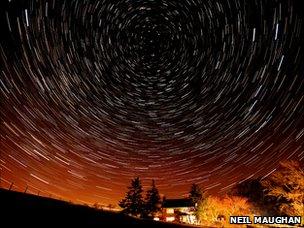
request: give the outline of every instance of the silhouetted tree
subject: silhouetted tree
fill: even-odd
[[[99,209],[100,207],[100,206],[96,201],[93,206],[95,209]]]
[[[189,194],[189,198],[193,201],[192,202],[196,204],[196,205],[202,201],[204,197],[203,194],[203,192],[200,186],[196,184],[192,184],[191,187]]]
[[[115,206],[112,204],[108,204],[108,209],[111,210],[115,209]]]
[[[138,178],[134,178],[131,182],[131,185],[127,188],[129,189],[126,194],[125,198],[123,199],[119,202],[119,206],[122,208],[124,213],[136,216],[139,216],[143,214],[143,210],[144,202],[142,198],[142,193],[143,191],[141,182],[139,177],[136,177]]]
[[[153,216],[158,212],[161,210],[161,198],[159,194],[159,192],[155,184],[155,182],[156,181],[152,180],[152,184],[150,189],[147,191],[145,201],[145,215],[148,216]]]
[[[240,183],[239,183],[230,191],[229,195],[234,196],[238,196],[247,197],[250,201],[255,202],[260,202],[262,201],[264,196],[262,184],[260,179],[248,179],[244,181]]]

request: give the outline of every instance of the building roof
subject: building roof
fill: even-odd
[[[165,199],[162,206],[164,208],[173,208],[190,207],[194,207],[195,205],[192,201],[191,199]]]

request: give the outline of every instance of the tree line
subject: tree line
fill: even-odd
[[[123,213],[134,216],[139,217],[145,217],[147,218],[155,216],[159,212],[161,211],[163,200],[160,195],[154,180],[152,180],[151,187],[147,190],[145,198],[143,196],[143,189],[140,178],[136,176],[131,182],[130,186],[128,186],[128,190],[126,193],[125,198],[120,201],[119,206],[123,209]],[[203,197],[203,193],[201,188],[196,184],[192,184],[191,188],[189,192],[189,198],[194,202],[192,203],[197,205],[198,202],[202,201]]]
[[[284,216],[302,216],[303,226],[304,224],[304,173],[303,168],[298,161],[286,161],[280,163],[279,167],[273,172],[266,177],[246,180],[237,184],[227,193],[221,196],[208,195],[202,190],[198,184],[192,184],[191,188],[189,192],[189,197],[196,206],[195,207],[197,220],[202,224],[213,226],[218,225],[228,225],[230,215],[246,215],[250,216],[254,215],[273,216],[283,215]],[[138,177],[132,180],[125,197],[119,202],[119,206],[123,208],[123,212],[127,214],[139,217],[152,217],[161,211],[162,201],[154,180],[152,180],[151,187],[147,190],[145,198],[143,196],[143,189],[140,178]]]
[[[255,215],[268,216],[302,216],[302,225],[304,225],[304,174],[303,165],[296,161],[283,161],[275,171],[264,177],[251,179],[246,180],[235,185],[226,195],[220,196],[207,196],[198,207],[197,212],[197,217],[200,223],[209,226],[229,226],[229,215],[244,215],[252,217]]]

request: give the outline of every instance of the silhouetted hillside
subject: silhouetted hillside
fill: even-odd
[[[173,228],[184,227],[184,226],[172,224],[167,224],[146,220],[140,220],[129,217],[119,213],[101,211],[91,208],[85,206],[75,205],[62,201],[42,197],[0,189],[0,226],[5,228],[4,223],[8,227],[34,227],[57,227],[83,227],[87,228],[94,227],[140,227]]]

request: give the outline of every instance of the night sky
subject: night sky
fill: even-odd
[[[1,0],[0,13],[0,148],[1,186],[7,188],[14,182],[13,190],[24,191],[28,185],[28,192],[83,203],[115,203],[122,198],[131,179],[137,176],[142,178],[144,186],[150,185],[150,180],[155,179],[160,192],[169,197],[180,197],[188,191],[191,184],[196,183],[213,194],[222,194],[238,182],[250,178],[267,176],[277,168],[280,161],[290,158],[304,163],[304,13],[299,0],[119,0]]]

